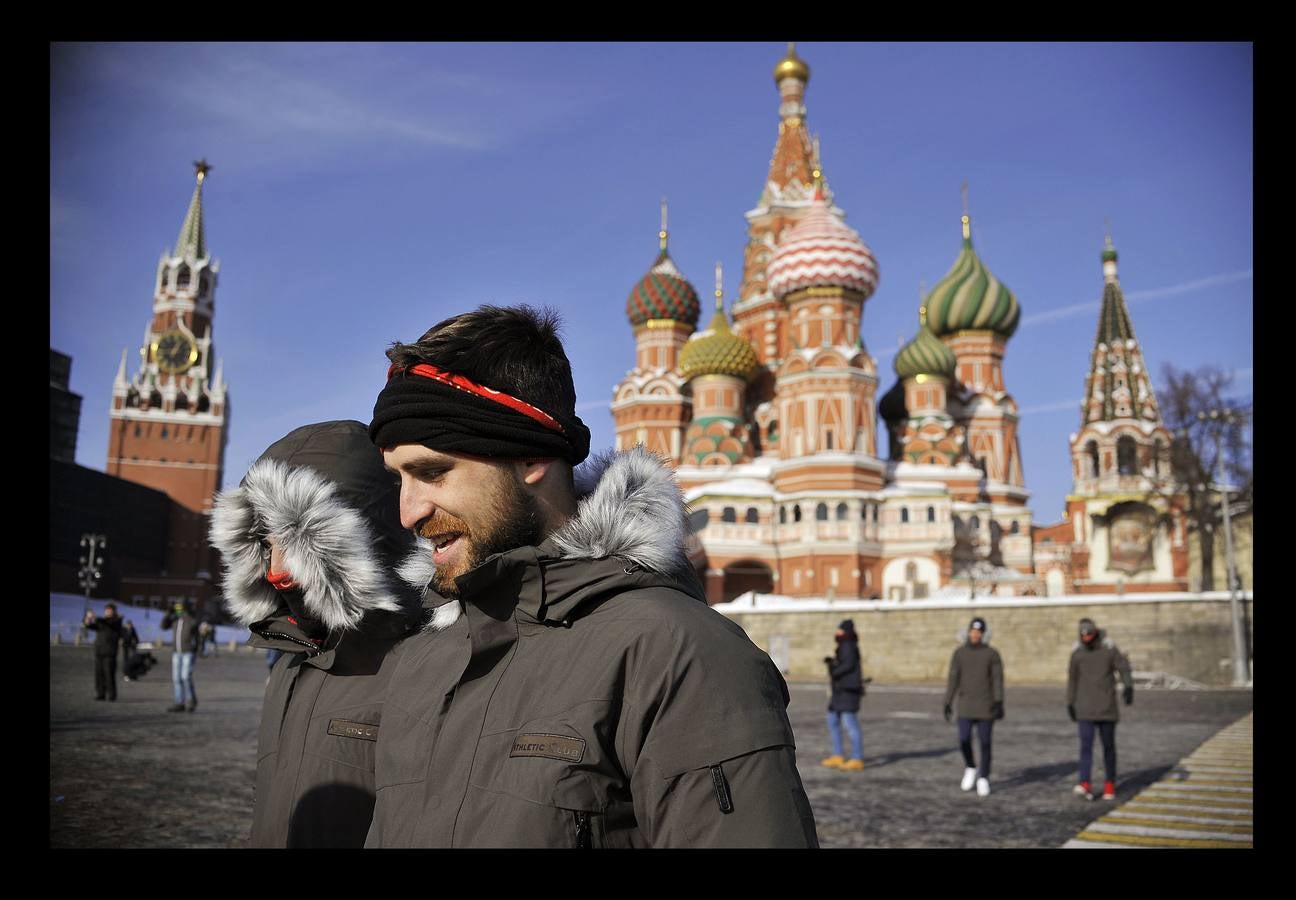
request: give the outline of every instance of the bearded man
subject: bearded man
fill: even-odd
[[[367,847],[622,847],[817,846],[812,813],[797,771],[785,680],[739,627],[709,608],[683,548],[687,532],[684,505],[670,468],[642,448],[603,457],[574,474],[589,452],[589,431],[575,414],[575,390],[555,315],[530,309],[486,306],[437,324],[414,343],[392,346],[387,383],[377,399],[369,434],[400,483],[400,521],[426,545],[425,572],[406,575],[429,586],[430,626],[401,645],[376,748],[377,799]]]

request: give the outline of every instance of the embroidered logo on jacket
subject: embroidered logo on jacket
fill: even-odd
[[[327,730],[328,734],[372,741],[376,741],[378,737],[379,726],[340,719],[331,719]]]
[[[586,742],[580,738],[547,734],[520,734],[515,738],[509,757],[545,757],[570,762],[579,762],[583,757]]]

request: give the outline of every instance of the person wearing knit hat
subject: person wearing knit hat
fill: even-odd
[[[953,704],[957,696],[959,742],[965,765],[961,786],[962,791],[969,791],[975,786],[978,796],[984,797],[990,794],[989,776],[991,767],[993,726],[995,721],[1004,717],[1003,666],[999,651],[989,646],[986,620],[978,614],[969,624],[964,642],[954,651],[950,662],[943,708],[944,719],[949,723],[953,714]],[[971,736],[975,728],[981,751],[979,764],[974,757]]]
[[[1085,617],[1078,622],[1078,640],[1073,649],[1068,669],[1067,709],[1070,719],[1077,724],[1080,745],[1078,781],[1072,792],[1087,800],[1093,800],[1095,795],[1091,780],[1093,738],[1096,731],[1102,742],[1106,778],[1101,795],[1103,800],[1114,800],[1116,795],[1117,761],[1115,733],[1120,714],[1115,695],[1116,675],[1121,676],[1123,702],[1129,706],[1133,700],[1133,684],[1131,668],[1128,658],[1092,619]]]
[[[403,570],[412,583],[428,585],[462,614],[443,631],[414,635],[401,644],[376,749],[377,798],[366,847],[816,847],[814,817],[796,767],[786,682],[770,658],[740,627],[709,607],[696,570],[687,555],[688,517],[672,466],[641,446],[596,454],[587,466],[591,434],[578,415],[571,368],[555,313],[525,307],[485,306],[441,321],[413,342],[393,344],[368,433],[400,491],[400,521],[424,545],[423,571]]]
[[[857,772],[865,767],[862,758],[862,736],[858,718],[858,712],[867,679],[862,679],[857,635],[852,620],[848,619],[840,623],[835,633],[836,649],[833,656],[824,657],[831,684],[827,720],[834,753],[822,761],[823,766]],[[843,742],[841,728],[843,719],[851,740],[851,758],[843,757]]]

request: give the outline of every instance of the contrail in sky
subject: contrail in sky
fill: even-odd
[[[1247,280],[1253,278],[1253,271],[1249,269],[1240,271],[1215,275],[1172,286],[1135,291],[1125,293],[1126,300],[1132,303],[1181,295],[1210,287]],[[1027,326],[1097,311],[1101,305],[1101,301],[1087,301],[1021,317],[1020,326]]]

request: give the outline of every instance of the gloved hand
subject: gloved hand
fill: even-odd
[[[834,657],[828,656],[823,658],[823,662],[827,665],[832,665],[835,661]]]
[[[1078,721],[1077,720],[1074,704],[1068,704],[1067,708],[1068,714],[1072,722]]]
[[[994,719],[999,720],[1004,718],[1004,705],[1002,701],[996,701],[993,705],[992,710]]]
[[[1133,695],[1134,691],[1132,685],[1125,685],[1123,692],[1123,697],[1125,705],[1131,705],[1133,701]]]
[[[951,721],[952,715],[952,709],[951,705],[945,704],[943,708],[943,713],[945,721],[948,723]]]

